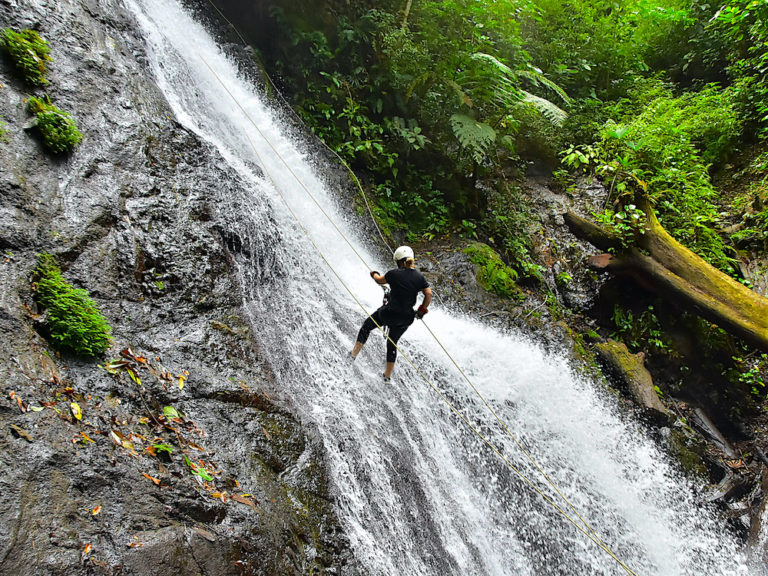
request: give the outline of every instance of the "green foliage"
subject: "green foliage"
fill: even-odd
[[[504,263],[498,253],[486,244],[478,242],[472,242],[464,251],[469,257],[472,262],[478,266],[477,279],[481,286],[487,290],[493,292],[502,297],[519,299],[521,295],[520,291],[515,282],[518,276],[516,272]]]
[[[68,113],[61,110],[51,103],[47,95],[45,99],[34,97],[29,98],[27,106],[29,112],[36,116],[36,125],[41,134],[43,143],[47,149],[56,154],[63,154],[71,151],[82,141],[83,137],[77,127],[76,123]]]
[[[530,236],[528,232],[530,216],[517,188],[504,185],[500,189],[490,192],[488,196],[488,206],[483,225],[493,241],[499,243],[505,256],[518,275],[521,280],[539,282],[543,280],[543,268],[535,262],[531,254],[532,250]]]
[[[163,414],[167,420],[182,418],[179,413],[174,407],[170,406],[163,406]]]
[[[566,271],[561,271],[555,278],[555,282],[558,287],[562,289],[566,288],[570,283],[573,279],[571,275]]]
[[[768,137],[768,4],[761,0],[731,0],[723,5],[711,21],[707,29],[710,34],[722,35],[724,41],[729,47],[726,54],[730,64],[727,71],[734,82],[734,92],[746,119],[755,124],[762,137]]]
[[[214,478],[211,472],[205,466],[201,464],[197,464],[191,461],[186,454],[183,457],[185,463],[188,467],[193,475],[198,477],[202,481],[208,482],[212,482]]]
[[[747,192],[741,195],[737,195],[732,204],[732,210],[737,214],[741,214],[740,229],[731,235],[731,239],[740,247],[752,248],[768,252],[768,182],[763,181],[753,184]]]
[[[47,310],[46,321],[50,329],[50,334],[54,344],[61,348],[71,350],[80,356],[89,357],[95,356],[105,351],[111,343],[111,328],[86,290],[75,288],[65,281],[53,256],[44,253],[39,255],[34,275],[34,287],[37,302]]]
[[[634,235],[643,229],[637,211],[628,208],[636,192],[640,192],[650,199],[662,224],[675,238],[726,273],[737,274],[734,261],[723,239],[719,234],[718,194],[712,183],[708,165],[713,162],[723,163],[740,133],[740,124],[736,115],[730,93],[712,84],[699,91],[675,96],[667,85],[655,80],[636,81],[631,95],[608,107],[609,121],[600,129],[598,142],[592,145],[572,146],[563,153],[563,163],[575,169],[588,170],[602,177],[609,187],[616,205],[601,216],[603,221],[612,225],[626,243],[631,244]]]
[[[477,226],[474,222],[464,219],[460,223],[458,230],[459,230],[459,235],[466,238],[473,238],[477,239]]]
[[[762,354],[756,357],[742,356],[732,356],[733,366],[726,371],[726,374],[732,382],[737,382],[746,386],[752,395],[768,398],[766,391],[766,381],[768,381],[768,354]]]
[[[488,153],[491,145],[495,142],[496,136],[496,131],[491,127],[468,116],[461,114],[455,114],[450,117],[450,121],[453,132],[463,148],[466,148],[475,162],[481,163]]]
[[[0,120],[0,142],[7,142],[8,140],[8,131],[6,127],[7,125],[4,121]]]
[[[654,307],[650,305],[638,315],[616,303],[612,317],[616,330],[611,334],[611,338],[620,339],[631,348],[635,350],[642,349],[649,349],[656,352],[664,352],[668,350],[670,344],[663,332],[658,319],[655,314]]]
[[[271,10],[271,17],[283,33],[280,40],[264,46],[268,67],[274,67],[291,93],[301,116],[324,141],[347,160],[355,170],[365,170],[375,201],[392,222],[381,222],[392,230],[404,225],[412,235],[434,237],[449,230],[451,222],[460,222],[483,211],[485,200],[472,183],[499,168],[516,149],[515,137],[522,123],[532,124],[544,118],[562,118],[564,112],[547,99],[566,100],[565,93],[530,63],[527,53],[521,49],[515,16],[526,9],[526,3],[512,0],[484,4],[463,1],[415,2],[405,22],[401,5],[383,3],[371,10],[366,3],[328,4],[333,20],[319,18],[284,0]],[[527,134],[540,139],[544,133],[537,124]]]
[[[644,234],[646,230],[647,220],[645,213],[633,204],[626,204],[619,211],[615,212],[611,208],[606,209],[601,213],[595,215],[596,220],[601,223],[616,236],[618,237],[623,247],[629,247],[634,245],[637,237]]]
[[[0,42],[10,55],[16,66],[21,72],[27,82],[33,85],[43,85],[48,83],[46,76],[46,62],[51,60],[49,47],[46,41],[40,37],[36,31],[26,29],[18,32],[6,27],[0,34]]]

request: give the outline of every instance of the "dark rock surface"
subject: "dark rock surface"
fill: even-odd
[[[47,92],[55,104],[73,115],[85,139],[71,156],[53,157],[44,152],[38,138],[22,129],[29,120],[23,99],[34,92],[22,82],[5,55],[0,60],[0,112],[8,137],[0,145],[0,399],[0,486],[5,504],[0,513],[0,575],[99,574],[355,574],[351,554],[331,507],[332,496],[325,481],[322,449],[279,398],[268,398],[266,390],[279,390],[244,318],[234,260],[247,244],[217,210],[217,196],[244,185],[222,168],[225,164],[215,151],[180,126],[146,70],[143,43],[129,14],[116,0],[0,1],[0,27],[34,28],[49,42],[52,54]],[[53,350],[37,331],[41,319],[34,303],[31,276],[39,252],[55,254],[69,283],[88,290],[113,328],[114,343],[105,357],[88,362]],[[122,361],[110,374],[103,365],[114,358]],[[82,420],[75,418],[73,403],[82,410]]]

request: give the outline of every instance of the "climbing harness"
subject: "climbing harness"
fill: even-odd
[[[471,381],[428,326],[424,323],[430,333],[503,428],[525,455],[535,466],[560,497],[580,520],[581,524],[574,519],[545,493],[506,457],[499,450],[478,428],[469,421],[399,347],[386,333],[386,338],[456,416],[497,455],[500,459],[549,504],[568,521],[614,560],[631,576],[638,575],[612,552],[608,546],[555,485],[551,479],[524,448]],[[334,228],[368,269],[372,269],[362,256],[323,208],[308,188],[266,137],[252,118],[222,81],[216,72],[201,55],[201,59],[224,89],[265,141],[280,159],[289,171]],[[289,203],[267,168],[249,135],[245,134],[260,164],[285,205],[314,248],[333,274],[358,305],[383,333],[386,328],[373,319],[360,301],[332,265],[317,245]]]

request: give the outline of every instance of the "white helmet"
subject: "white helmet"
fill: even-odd
[[[408,258],[413,259],[414,257],[414,253],[412,249],[408,246],[399,246],[395,251],[393,255],[393,259],[395,263],[397,263],[404,258]]]

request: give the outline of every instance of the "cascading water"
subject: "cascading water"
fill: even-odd
[[[356,234],[354,223],[336,208],[333,192],[324,185],[304,148],[247,82],[204,30],[174,0],[127,0],[143,30],[153,71],[180,122],[213,145],[249,186],[246,190],[214,191],[223,220],[250,243],[238,257],[246,308],[278,382],[306,423],[317,431],[324,444],[339,514],[364,573],[383,575],[527,575],[626,574],[624,569],[533,490],[458,419],[421,377],[401,357],[392,384],[383,384],[384,343],[374,335],[356,362],[350,362],[349,351],[364,314],[318,253],[324,254],[344,282],[371,312],[379,304],[382,292],[371,280],[361,258],[383,271],[389,265]],[[699,505],[694,489],[672,467],[634,421],[619,419],[614,403],[569,369],[568,364],[515,334],[501,332],[433,305],[427,322],[513,432],[612,552],[638,575],[763,574],[747,564],[744,552],[712,511]],[[472,391],[422,325],[416,322],[402,340],[405,353],[506,457],[572,518],[579,520],[550,487]],[[359,258],[309,197],[304,185],[357,247]],[[313,246],[284,203],[281,192],[317,247]]]

